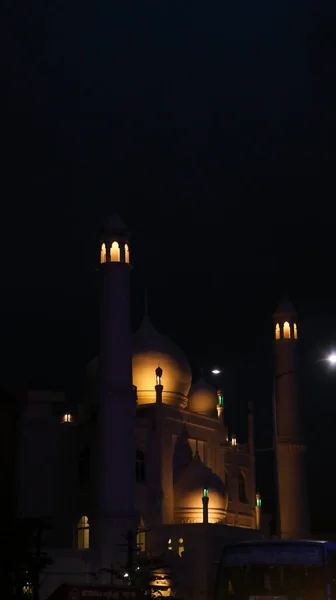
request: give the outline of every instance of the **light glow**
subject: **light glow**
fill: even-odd
[[[328,357],[327,359],[328,361],[332,366],[336,365],[336,352],[332,352]]]
[[[212,374],[217,375],[219,375],[221,372],[222,371],[216,368],[211,370]]]

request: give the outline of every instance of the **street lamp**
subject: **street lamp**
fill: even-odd
[[[336,352],[332,352],[327,358],[327,360],[332,367],[336,366]]]
[[[215,368],[211,370],[212,374],[217,375],[221,374],[222,371],[220,370],[221,369]]]

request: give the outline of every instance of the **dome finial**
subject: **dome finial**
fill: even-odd
[[[144,294],[144,319],[148,319],[148,287],[146,286]]]

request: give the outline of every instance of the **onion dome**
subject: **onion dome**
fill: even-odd
[[[182,350],[167,337],[156,331],[147,316],[146,316],[137,332],[133,335],[133,356],[132,360],[133,378],[133,383],[137,388],[138,404],[154,403],[156,399],[155,387],[156,383],[156,370],[159,366],[162,370],[161,382],[163,386],[162,402],[185,409],[188,401],[187,397],[191,384],[191,370],[187,359]]]
[[[203,521],[203,509],[202,498],[205,488],[208,492],[209,501],[208,508],[208,519],[209,523],[223,522],[225,520],[228,506],[228,493],[224,482],[209,468],[205,466],[197,451],[192,461],[182,472],[178,478],[174,486],[174,506],[175,504],[174,519],[177,522],[188,522],[195,523]]]
[[[204,378],[200,378],[191,388],[188,397],[188,410],[194,412],[207,416],[214,417],[216,416],[216,406],[218,401],[217,397],[217,393],[215,387],[207,383]]]

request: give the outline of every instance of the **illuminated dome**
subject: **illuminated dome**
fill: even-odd
[[[174,487],[174,518],[175,522],[191,522],[195,523],[203,521],[203,509],[202,498],[204,489],[208,490],[209,503],[208,506],[208,519],[209,523],[216,523],[223,522],[226,517],[228,505],[228,493],[223,481],[208,468],[203,463],[197,451],[192,461],[179,476]]]
[[[155,372],[158,366],[162,368],[163,402],[165,403],[182,408],[186,407],[188,401],[187,396],[191,383],[191,370],[187,359],[183,352],[167,337],[157,332],[151,324],[148,318],[145,317],[140,327],[133,337],[133,357],[132,361],[133,375],[133,383],[137,388],[138,404],[154,403],[156,399],[155,387],[156,383],[156,379]]]
[[[216,416],[217,394],[216,389],[205,381],[202,377],[197,383],[192,386],[188,396],[188,410],[194,412],[202,414],[208,416]]]

